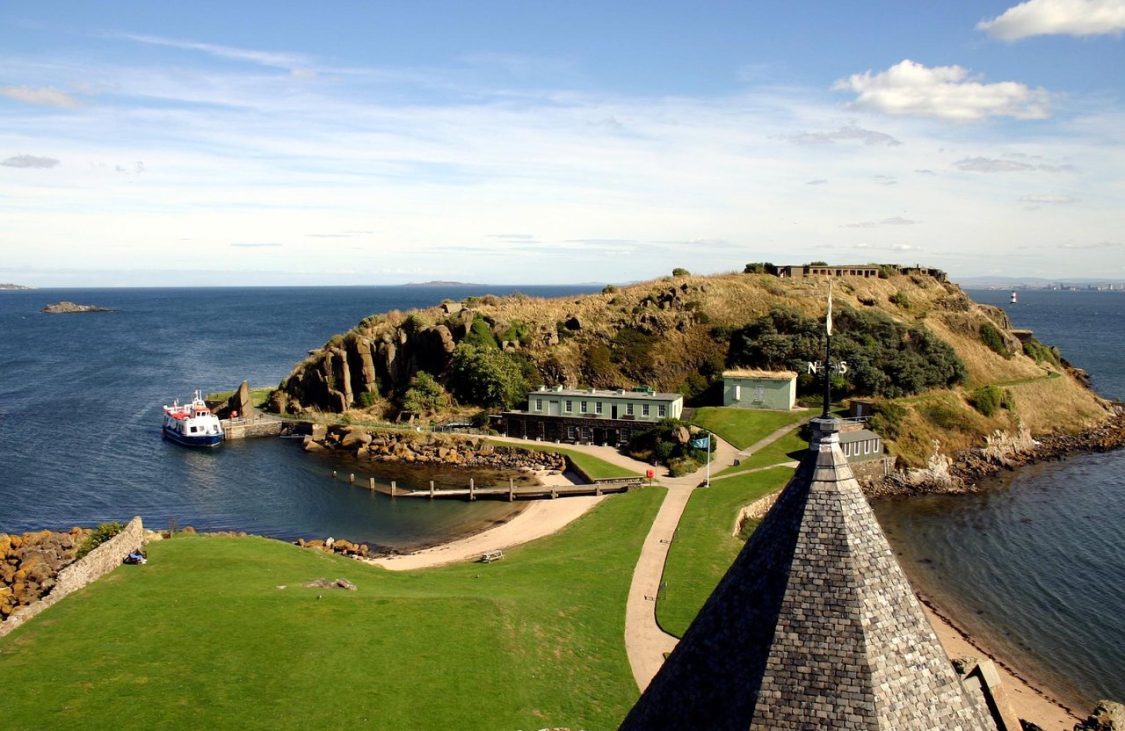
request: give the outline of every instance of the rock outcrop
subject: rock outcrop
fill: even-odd
[[[515,472],[529,472],[545,470],[564,471],[567,467],[565,458],[555,453],[492,444],[479,439],[456,435],[403,432],[370,432],[362,427],[348,426],[335,426],[327,428],[322,437],[309,436],[304,439],[305,451],[332,450],[346,452],[361,460],[452,467],[456,468],[497,470]]]
[[[1092,714],[1084,721],[1074,726],[1074,731],[1125,731],[1125,705],[1112,701],[1103,700],[1099,701]]]
[[[84,305],[64,300],[59,302],[48,305],[42,308],[41,312],[51,314],[84,313],[101,312],[111,312],[111,309],[95,305]]]
[[[32,604],[51,591],[61,570],[75,560],[77,550],[91,530],[76,527],[67,532],[38,531],[21,534],[0,534],[0,620],[5,619],[21,607]]]

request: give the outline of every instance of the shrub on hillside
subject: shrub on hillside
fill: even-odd
[[[492,332],[491,326],[488,321],[479,315],[476,314],[471,325],[462,342],[473,346],[497,349],[499,348],[499,344]]]
[[[908,327],[877,311],[857,311],[846,307],[834,314],[833,354],[835,358],[848,362],[848,371],[832,385],[837,395],[874,395],[894,398],[919,392],[931,388],[952,386],[965,380],[965,367],[951,347],[923,327]],[[771,370],[793,370],[799,372],[798,389],[802,394],[812,392],[819,388],[820,379],[807,373],[806,362],[822,360],[824,337],[823,323],[790,310],[775,309],[732,334],[728,354],[728,363]]]
[[[525,397],[529,384],[524,368],[518,357],[494,348],[478,346],[463,342],[454,349],[450,373],[450,386],[459,401],[489,408],[511,408]]]
[[[990,323],[986,322],[980,325],[979,334],[981,341],[992,351],[1006,358],[1011,356],[1011,352],[1009,351],[999,330]]]
[[[894,440],[898,438],[908,412],[905,407],[892,401],[880,400],[873,403],[872,415],[868,422],[868,426],[877,433],[888,439]]]
[[[1010,391],[993,385],[987,385],[976,390],[968,396],[969,403],[979,412],[987,417],[992,417],[1000,408],[1011,409],[1014,403]]]
[[[449,397],[443,386],[430,374],[424,371],[419,371],[412,379],[408,388],[404,394],[402,402],[403,409],[418,414],[431,413],[449,405]]]
[[[889,302],[903,309],[910,309],[910,303],[909,299],[905,293],[901,291],[898,291],[889,296]]]
[[[119,522],[109,522],[98,525],[84,540],[77,550],[75,558],[79,559],[83,557],[100,545],[121,532],[125,526]]]
[[[672,275],[673,277],[677,277],[690,276],[691,272],[686,269],[681,267],[673,268]]]
[[[1060,366],[1060,354],[1057,348],[1045,344],[1034,338],[1029,338],[1023,345],[1023,350],[1026,356],[1033,358],[1038,363],[1045,361],[1052,363],[1056,366]]]
[[[612,340],[611,355],[613,362],[619,365],[624,372],[638,380],[644,381],[653,367],[653,356],[652,352],[658,340],[655,336],[636,329],[626,327],[618,331]]]

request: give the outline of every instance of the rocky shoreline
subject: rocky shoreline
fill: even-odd
[[[1057,433],[1034,437],[1025,429],[1016,434],[997,432],[987,438],[984,446],[961,451],[950,457],[936,451],[925,468],[899,471],[864,485],[869,497],[894,497],[927,494],[959,494],[977,492],[981,481],[1007,470],[1042,462],[1063,460],[1076,455],[1111,451],[1125,446],[1125,404],[1114,403],[1111,417],[1087,431],[1077,434]]]
[[[459,435],[410,432],[371,431],[362,426],[315,426],[313,435],[305,437],[302,445],[307,452],[335,451],[347,453],[359,460],[450,467],[468,470],[491,470],[514,473],[527,477],[542,471],[562,472],[567,469],[566,458],[558,454],[488,443],[482,439]]]
[[[19,608],[32,604],[50,592],[60,571],[75,560],[79,548],[93,530],[76,527],[64,532],[56,532],[45,530],[12,535],[0,533],[0,620],[4,620]]]

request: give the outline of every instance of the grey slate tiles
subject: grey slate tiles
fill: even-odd
[[[802,729],[929,729],[946,731],[995,729],[979,702],[963,688],[894,556],[840,449],[834,420],[814,420],[820,431],[796,473],[698,615],[684,637],[625,720],[622,729],[725,729],[783,731]]]

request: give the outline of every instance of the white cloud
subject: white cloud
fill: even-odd
[[[795,144],[804,145],[829,144],[839,141],[858,141],[869,146],[876,145],[897,146],[902,143],[891,135],[881,132],[865,129],[850,123],[832,132],[802,132],[785,136],[787,140]]]
[[[1009,8],[997,18],[979,21],[977,28],[996,38],[1007,41],[1013,41],[1040,35],[1056,35],[1087,36],[1109,34],[1120,34],[1125,28],[1125,0],[1029,0]]]
[[[1034,166],[1026,163],[1008,159],[999,159],[980,157],[972,157],[955,161],[954,166],[963,171],[988,173],[1003,172],[1014,172],[1034,170]]]
[[[1063,195],[1054,195],[1041,194],[1037,195],[1025,195],[1020,197],[1019,201],[1037,206],[1046,205],[1064,205],[1076,202],[1071,196]]]
[[[78,100],[70,94],[51,87],[36,88],[27,86],[6,86],[0,88],[0,95],[29,104],[62,108],[74,108],[79,106]]]
[[[918,221],[898,216],[894,216],[877,221],[865,221],[856,223],[844,224],[844,227],[851,228],[874,228],[880,226],[898,226],[915,225],[921,223]]]
[[[53,168],[59,164],[59,160],[52,158],[24,154],[7,158],[0,162],[0,166],[19,168],[35,168],[42,169]]]
[[[193,41],[188,41],[141,34],[116,34],[112,36],[143,44],[201,52],[216,57],[247,62],[263,66],[288,70],[297,78],[310,78],[316,75],[315,71],[309,68],[310,63],[307,56],[299,54],[253,50]]]
[[[834,90],[854,92],[857,96],[850,106],[893,115],[927,117],[956,121],[972,121],[999,116],[1027,119],[1042,119],[1048,117],[1049,97],[1045,90],[1031,88],[1016,82],[983,83],[971,78],[967,70],[959,66],[928,67],[907,59],[875,75],[870,70],[838,81],[833,85]]]

